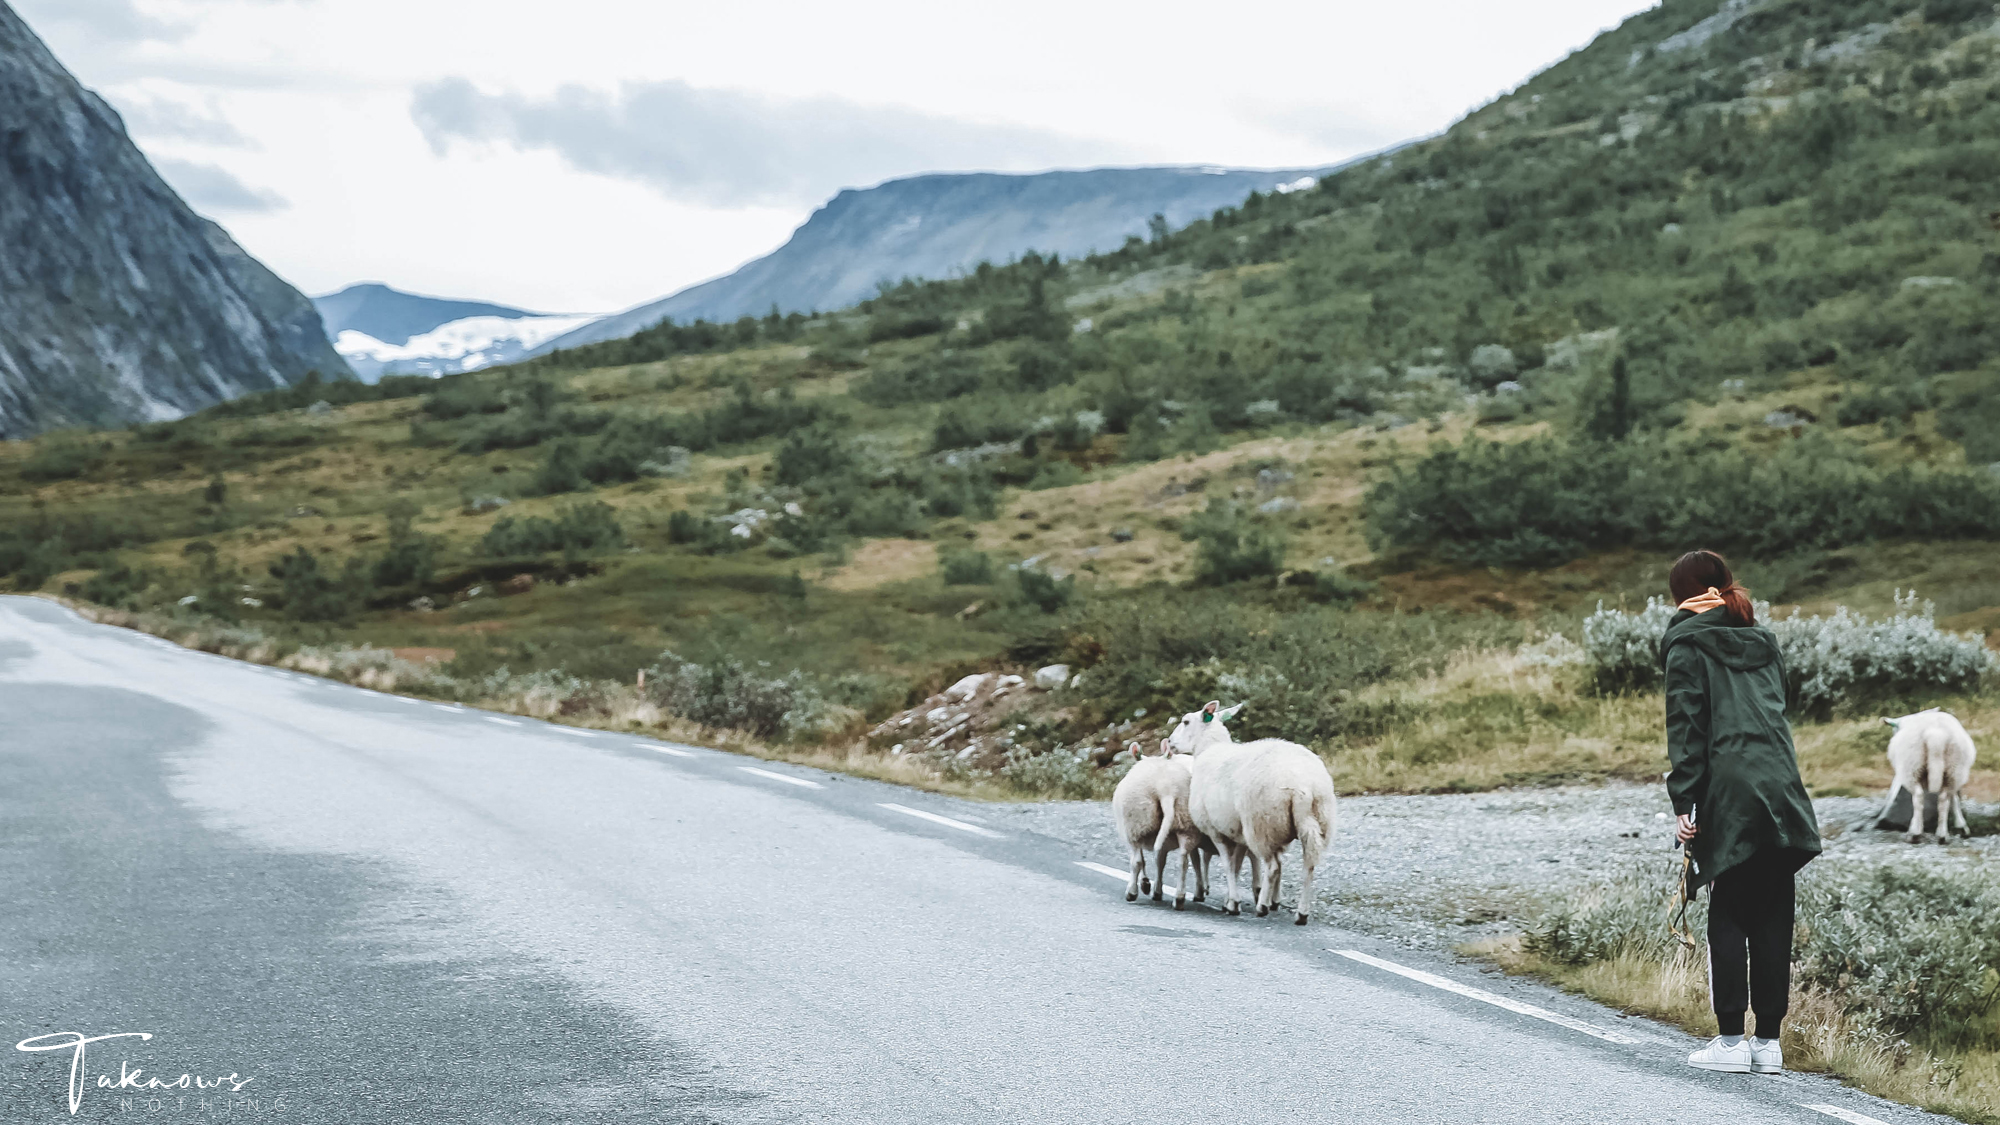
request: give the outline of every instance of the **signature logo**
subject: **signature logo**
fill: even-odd
[[[69,1031],[48,1034],[22,1040],[15,1046],[18,1051],[34,1053],[70,1050],[72,1057],[68,1087],[69,1114],[75,1116],[81,1105],[85,1088],[91,1084],[100,1089],[138,1090],[189,1089],[212,1090],[227,1085],[232,1093],[239,1092],[254,1079],[240,1076],[236,1073],[212,1078],[185,1073],[175,1078],[143,1077],[143,1068],[132,1067],[121,1059],[119,1077],[115,1080],[107,1073],[98,1073],[94,1083],[87,1083],[86,1058],[89,1045],[111,1040],[135,1038],[148,1042],[154,1034],[142,1032],[86,1036],[80,1032]]]

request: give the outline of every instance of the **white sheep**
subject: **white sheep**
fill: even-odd
[[[1949,713],[1935,708],[1897,718],[1882,719],[1894,731],[1886,752],[1894,774],[1888,802],[1892,808],[1899,792],[1909,792],[1913,798],[1909,837],[1914,843],[1924,836],[1928,797],[1935,792],[1938,796],[1937,840],[1946,841],[1954,817],[1959,830],[1969,832],[1963,810],[1963,788],[1968,782],[1977,750],[1961,723]]]
[[[1304,865],[1296,922],[1302,926],[1308,920],[1316,869],[1334,828],[1336,797],[1329,772],[1317,754],[1300,745],[1275,738],[1235,744],[1224,724],[1241,709],[1242,703],[1224,710],[1213,700],[1200,711],[1184,716],[1165,744],[1191,752],[1190,805],[1195,826],[1223,856],[1230,884],[1225,907],[1230,914],[1240,913],[1237,883],[1245,855],[1250,859],[1259,917],[1277,907],[1282,874],[1282,854],[1296,838],[1300,843]]]
[[[1126,899],[1134,902],[1142,891],[1150,891],[1153,901],[1162,901],[1167,853],[1178,848],[1182,856],[1174,909],[1183,909],[1187,895],[1189,862],[1193,863],[1196,876],[1196,901],[1204,901],[1207,894],[1207,857],[1215,850],[1194,826],[1189,810],[1190,756],[1173,754],[1164,740],[1158,756],[1144,756],[1137,741],[1127,745],[1135,763],[1113,792],[1113,814],[1130,853],[1130,871]],[[1145,874],[1145,852],[1153,851],[1156,865],[1150,881]]]

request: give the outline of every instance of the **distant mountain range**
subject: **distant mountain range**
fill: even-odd
[[[121,119],[100,97],[82,88],[4,0],[0,0],[0,438],[22,437],[51,428],[173,418],[243,393],[287,385],[315,370],[328,379],[348,376],[348,366],[329,344],[312,303],[240,248],[221,227],[191,211],[128,138]]]
[[[1252,192],[1305,188],[1331,169],[1250,170],[1207,167],[1145,167],[1016,174],[983,173],[922,175],[840,192],[806,221],[783,247],[726,275],[575,329],[531,350],[532,354],[626,336],[668,318],[726,320],[770,311],[832,310],[874,296],[879,282],[911,277],[946,278],[986,260],[1001,262],[1031,250],[1070,257],[1118,248],[1128,237],[1145,237],[1156,213],[1173,229],[1242,201]]]
[[[421,296],[372,282],[356,284],[313,299],[333,344],[359,377],[371,382],[386,374],[447,374],[510,362],[540,344],[599,319],[596,315],[544,314],[486,302]]]

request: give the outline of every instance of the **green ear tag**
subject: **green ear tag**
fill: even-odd
[[[1204,711],[1202,721],[1205,723],[1212,722],[1216,716],[1212,713]]]

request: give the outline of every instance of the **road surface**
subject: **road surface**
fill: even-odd
[[[1811,1078],[1704,1075],[1685,1068],[1686,1036],[1540,988],[1378,944],[1350,931],[1123,901],[1119,855],[1079,855],[1057,840],[986,826],[980,805],[798,767],[401,698],[189,651],[28,598],[0,598],[0,1122],[261,1120],[286,1123],[891,1122],[1783,1122],[1874,1121],[1943,1121]],[[73,1089],[74,1038],[138,1034],[87,1044]]]

